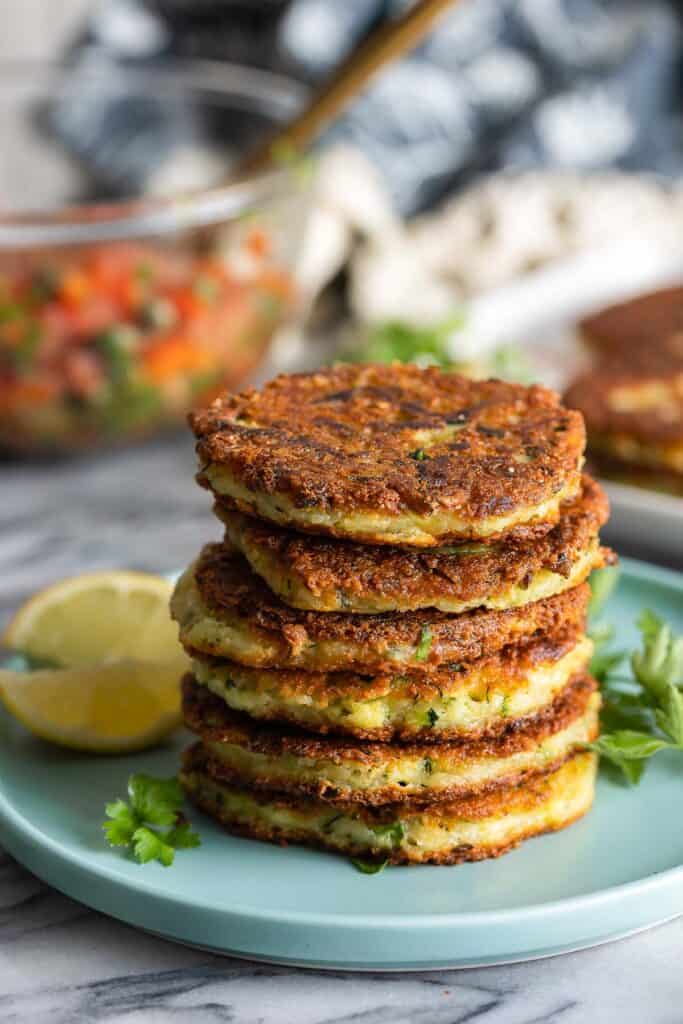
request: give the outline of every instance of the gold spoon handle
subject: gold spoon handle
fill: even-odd
[[[236,168],[237,176],[264,171],[280,151],[301,152],[347,105],[362,89],[374,74],[385,65],[416,46],[433,24],[456,0],[420,0],[401,16],[382,25],[342,62],[332,75],[314,95],[305,108],[288,123],[246,155]]]

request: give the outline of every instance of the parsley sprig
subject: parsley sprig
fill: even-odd
[[[183,792],[176,778],[160,779],[140,773],[130,776],[128,784],[129,802],[119,799],[107,804],[105,809],[108,820],[102,825],[108,843],[112,846],[129,848],[138,862],[142,864],[156,860],[166,868],[173,863],[176,851],[200,846],[200,838],[182,814]]]
[[[400,819],[386,824],[373,827],[372,831],[380,838],[388,838],[393,849],[398,849],[405,836],[405,829]],[[379,859],[352,857],[351,862],[354,867],[363,874],[377,874],[384,870],[389,862],[387,857]]]
[[[642,776],[647,760],[661,750],[683,750],[683,636],[675,634],[669,625],[651,611],[644,609],[637,622],[641,635],[641,647],[630,655],[632,677],[620,674],[619,670],[626,658],[625,652],[607,650],[613,632],[608,627],[599,626],[591,630],[596,649],[591,666],[592,674],[600,681],[603,697],[603,732],[597,741],[591,745],[602,757],[622,772],[630,784],[637,784]]]

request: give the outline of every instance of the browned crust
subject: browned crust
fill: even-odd
[[[434,746],[430,743],[403,743],[398,751],[387,743],[358,743],[353,740],[322,738],[291,727],[285,729],[256,722],[247,716],[231,710],[222,700],[200,685],[188,673],[183,681],[183,713],[186,726],[206,741],[235,743],[253,752],[277,756],[290,755],[318,760],[322,758],[338,763],[346,759],[369,765],[380,765],[399,756],[427,757]],[[524,728],[514,728],[515,722],[510,722],[508,731],[495,738],[462,738],[455,742],[439,744],[439,755],[461,763],[473,759],[507,757],[535,746],[548,737],[565,728],[584,713],[590,698],[598,686],[588,674],[575,676],[543,713],[527,721]]]
[[[472,663],[456,663],[422,672],[403,667],[371,675],[347,671],[331,672],[315,672],[296,669],[286,670],[257,669],[209,656],[188,647],[188,654],[196,661],[219,665],[228,670],[234,680],[257,692],[263,689],[261,673],[266,673],[271,684],[277,677],[277,690],[283,700],[303,696],[311,698],[318,706],[323,707],[336,700],[369,701],[390,695],[398,683],[403,694],[414,701],[425,701],[442,697],[443,693],[455,690],[475,667]],[[554,636],[543,635],[525,644],[515,644],[488,655],[476,662],[476,672],[490,676],[511,693],[526,685],[529,672],[539,665],[555,663],[569,653],[580,639],[580,633],[563,631]],[[429,726],[420,729],[391,726],[369,730],[340,722],[316,724],[316,731],[323,734],[332,733],[380,740],[399,739],[406,737],[435,736]],[[284,707],[259,714],[261,720],[298,723],[296,716]],[[493,725],[471,735],[498,735],[505,730]],[[449,738],[446,730],[439,729],[438,734],[440,740]]]
[[[492,598],[514,586],[528,586],[536,574],[544,569],[567,577],[578,557],[584,553],[609,517],[609,503],[602,487],[584,474],[581,495],[562,506],[560,521],[548,533],[532,542],[509,538],[471,554],[458,554],[458,548],[408,549],[364,545],[323,538],[302,537],[294,533],[221,508],[219,514],[226,524],[226,539],[239,548],[248,559],[251,547],[261,550],[268,561],[276,562],[279,575],[294,576],[321,604],[321,610],[335,610],[341,603],[373,598],[400,601],[402,610],[427,606],[440,600],[477,601]],[[230,590],[230,568],[222,571],[220,550],[205,549],[195,574],[198,585],[208,605],[220,607],[226,600],[225,590]]]
[[[579,328],[597,364],[591,371],[580,376],[567,391],[566,401],[585,415],[591,448],[619,461],[619,455],[611,450],[613,439],[631,439],[645,444],[662,445],[683,443],[683,287],[676,286],[658,290],[612,306],[580,322]],[[616,411],[608,399],[614,389],[643,387],[660,383],[671,389],[667,403],[628,412]],[[677,378],[679,382],[676,399],[672,386]]]
[[[307,374],[281,375],[261,389],[228,396],[190,417],[201,464],[220,463],[250,492],[286,495],[297,508],[398,515],[407,511],[424,515],[447,510],[473,523],[544,503],[576,477],[586,439],[581,416],[563,408],[556,393],[536,385],[530,388],[499,381],[476,381],[432,368],[398,365],[339,366]],[[430,458],[420,461],[410,455],[417,447],[414,431],[443,429],[450,425],[459,427],[458,434],[430,447]],[[334,534],[340,531],[320,525],[310,528],[312,532]],[[542,533],[548,524],[536,523],[533,529]],[[209,483],[200,472],[200,482]]]
[[[580,411],[585,419],[591,447],[600,448],[608,446],[611,437],[632,438],[640,442],[665,445],[683,443],[683,359],[676,369],[672,367],[657,369],[653,360],[648,367],[637,368],[627,361],[602,363],[574,381],[565,394],[567,404]],[[674,384],[676,375],[680,378],[679,397],[670,404],[631,411],[616,411],[610,403],[610,395],[615,389],[640,387],[662,383],[669,388]],[[671,412],[674,407],[678,410],[676,416]]]
[[[575,677],[547,709],[547,713],[528,720],[527,727],[521,730],[511,730],[496,738],[462,739],[458,742],[438,744],[411,743],[394,746],[384,743],[368,743],[360,745],[355,741],[315,737],[300,730],[276,728],[253,722],[246,716],[232,711],[220,700],[187,676],[183,682],[183,712],[186,726],[205,742],[234,743],[252,752],[280,757],[289,755],[314,761],[326,760],[336,764],[349,760],[370,767],[390,763],[396,758],[406,756],[423,759],[436,755],[453,763],[506,758],[535,747],[586,714],[589,702],[597,689],[597,683],[587,674]],[[312,797],[332,803],[358,802],[370,805],[405,802],[426,804],[515,785],[536,775],[552,771],[566,759],[566,753],[538,769],[517,769],[495,779],[468,786],[462,783],[436,790],[425,789],[417,795],[413,789],[407,792],[396,784],[370,790],[357,790],[335,786],[323,778],[312,782],[288,780],[284,788],[280,777],[263,775],[247,782],[251,788],[271,790],[282,788],[289,792]],[[214,779],[240,783],[239,773],[226,763],[207,753],[206,770]],[[597,737],[597,721],[590,739]]]
[[[349,671],[329,672],[315,672],[299,670],[256,669],[209,656],[191,649],[187,652],[196,660],[225,668],[235,679],[258,692],[263,688],[258,684],[265,673],[271,681],[277,680],[277,690],[284,697],[308,696],[321,706],[339,698],[345,698],[354,701],[369,701],[389,695],[399,679],[402,691],[411,698],[423,700],[433,698],[453,689],[453,679],[459,676],[464,678],[474,670],[494,674],[498,684],[526,685],[526,675],[537,666],[556,662],[569,653],[579,640],[579,634],[562,631],[554,636],[544,635],[524,644],[511,645],[468,665],[457,663],[423,672],[401,667],[371,675]]]
[[[625,366],[637,364],[652,371],[654,361],[658,368],[683,366],[683,286],[675,286],[662,289],[616,304],[582,320],[579,325],[583,336],[593,351],[602,359],[620,358]]]
[[[443,820],[452,815],[474,821],[500,815],[501,810],[509,814],[533,809],[553,797],[553,788],[557,788],[559,775],[570,762],[586,761],[594,755],[577,753],[549,774],[536,777],[517,786],[464,798],[454,802],[442,802],[427,808],[421,807],[414,808],[420,816]],[[343,853],[350,856],[378,855],[392,864],[409,863],[426,863],[438,865],[450,865],[498,857],[517,847],[526,839],[568,827],[586,813],[586,809],[568,817],[558,826],[528,830],[511,841],[497,845],[461,845],[440,854],[422,854],[416,849],[391,851],[381,848],[370,850],[364,845],[348,844]],[[199,742],[185,752],[180,780],[188,796],[199,808],[212,817],[234,834],[286,846],[295,843],[339,853],[339,849],[312,837],[303,830],[291,830],[285,838],[278,829],[259,824],[248,826],[222,820],[211,803],[193,790],[190,775],[207,773],[204,753]],[[373,827],[394,823],[398,814],[405,821],[406,805],[386,805],[378,808],[347,804],[347,813],[360,817]],[[308,799],[303,796],[294,800],[281,795],[268,794],[250,790],[250,796],[258,801],[282,807],[299,807]]]
[[[209,545],[204,549],[195,575],[201,592],[214,617],[219,620],[227,614],[239,616],[251,632],[263,636],[264,648],[277,644],[277,653],[273,662],[259,658],[252,663],[255,667],[306,668],[316,661],[306,655],[312,644],[337,640],[349,648],[348,655],[337,646],[336,662],[327,666],[329,670],[395,671],[401,667],[391,656],[391,649],[401,644],[417,649],[425,628],[431,632],[431,645],[428,657],[421,663],[413,666],[416,671],[427,670],[449,662],[475,660],[512,643],[523,643],[545,634],[555,635],[563,628],[584,631],[590,591],[586,583],[554,596],[516,608],[501,610],[477,609],[456,615],[429,609],[406,612],[387,612],[371,615],[296,610],[286,605],[251,571],[242,557],[219,545]],[[201,648],[208,654],[221,654],[209,642]],[[362,650],[362,662],[352,655],[350,647]]]

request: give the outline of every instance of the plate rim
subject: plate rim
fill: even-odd
[[[672,515],[683,520],[683,499],[674,494],[629,484],[603,477],[598,477],[599,482],[605,489],[613,500],[628,504],[631,509],[645,510],[652,515],[654,505],[654,513]],[[640,560],[624,558],[624,561],[635,563]],[[643,561],[639,564],[651,564]]]
[[[641,878],[609,886],[589,893],[518,907],[478,911],[433,913],[416,915],[367,913],[359,914],[263,909],[234,902],[225,908],[226,914],[247,916],[251,919],[286,925],[322,927],[333,923],[342,927],[362,927],[366,929],[381,929],[389,926],[398,930],[424,930],[465,927],[502,927],[539,919],[550,914],[575,913],[587,908],[608,905],[621,898],[659,890],[683,879],[683,851],[680,864]],[[215,911],[215,903],[168,892],[161,881],[156,882],[145,873],[138,880],[107,864],[92,865],[77,851],[53,839],[15,809],[0,787],[0,820],[14,835],[20,843],[35,843],[52,854],[60,861],[84,873],[92,883],[105,877],[107,882],[123,886],[127,891],[158,899],[169,905]],[[683,573],[635,559],[624,558],[619,560],[623,573],[635,579],[658,583],[683,595]],[[2,843],[11,851],[10,844]]]

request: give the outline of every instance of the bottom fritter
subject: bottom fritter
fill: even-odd
[[[387,859],[391,863],[452,864],[501,856],[528,838],[564,828],[588,811],[593,801],[597,758],[592,752],[573,755],[555,771],[521,785],[465,799],[434,804],[427,808],[401,804],[376,808],[355,803],[333,806],[321,800],[260,792],[217,781],[209,775],[207,754],[199,743],[186,752],[180,780],[189,797],[208,814],[235,834],[281,844],[293,843],[318,847],[351,856]]]
[[[452,743],[429,743],[389,744],[307,734],[297,728],[259,723],[229,709],[226,704],[188,676],[183,683],[183,709],[186,725],[202,739],[209,773],[217,780],[300,796],[311,796],[333,803],[358,802],[369,805],[410,802],[415,805],[458,798],[514,785],[557,768],[568,756],[597,737],[600,699],[595,681],[585,674],[575,677],[549,707],[548,713],[527,720],[521,728],[512,721],[507,732],[492,739],[480,738]]]

